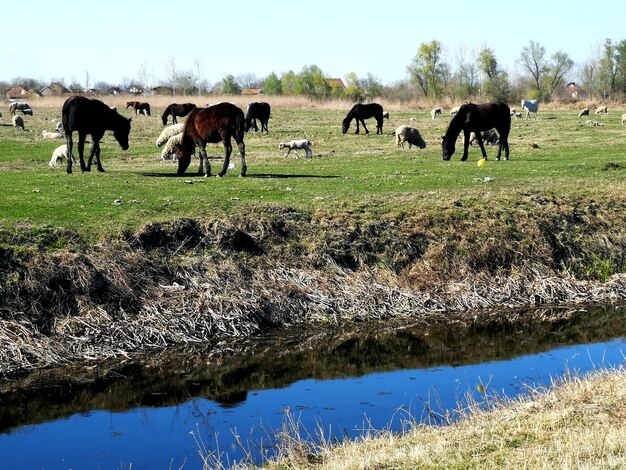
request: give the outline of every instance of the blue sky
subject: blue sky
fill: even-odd
[[[626,38],[626,0],[606,0],[597,6],[574,1],[528,0],[521,2],[482,0],[470,12],[467,1],[373,1],[311,0],[307,2],[254,1],[116,0],[93,2],[70,0],[53,7],[42,1],[28,2],[23,29],[12,29],[0,51],[0,80],[10,80],[18,75],[46,81],[63,77],[68,84],[75,80],[84,85],[88,72],[92,86],[97,81],[119,83],[125,78],[138,78],[142,69],[146,71],[152,85],[167,77],[168,64],[174,63],[177,70],[196,72],[199,63],[202,77],[214,84],[228,74],[236,76],[251,73],[262,79],[271,72],[279,74],[292,70],[297,73],[306,65],[318,65],[328,77],[343,77],[352,71],[362,78],[370,73],[386,84],[407,78],[406,69],[422,43],[436,39],[444,45],[447,61],[453,65],[461,52],[469,61],[483,44],[493,48],[499,62],[513,74],[518,70],[517,60],[523,47],[533,40],[546,47],[548,56],[562,49],[579,65],[590,57],[593,49],[609,38],[618,41]]]

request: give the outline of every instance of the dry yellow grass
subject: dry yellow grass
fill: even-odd
[[[419,426],[404,436],[394,436],[388,433],[326,448],[313,458],[301,452],[286,451],[283,457],[263,468],[276,469],[329,469],[336,470],[359,469],[473,468],[552,469],[598,468],[626,468],[626,371],[622,370],[597,372],[586,378],[571,378],[546,392],[536,393],[533,397],[501,403],[492,411],[473,411],[456,424],[444,427]]]

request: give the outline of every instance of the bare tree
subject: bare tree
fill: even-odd
[[[564,85],[564,76],[573,68],[574,62],[568,55],[568,54],[562,51],[559,51],[552,55],[552,63],[548,70],[548,76],[546,81],[548,96],[552,97],[553,93]]]
[[[530,74],[534,82],[534,85],[537,90],[541,90],[541,83],[547,71],[547,67],[545,59],[545,53],[546,55],[545,47],[541,46],[538,42],[531,40],[528,47],[523,47],[520,58],[521,64]]]

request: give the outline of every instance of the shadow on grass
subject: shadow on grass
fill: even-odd
[[[324,175],[302,174],[276,174],[272,173],[256,174],[248,173],[245,178],[281,179],[300,178],[332,179],[342,178],[337,175]],[[147,173],[141,173],[139,174],[146,177],[159,178],[204,178],[204,176],[196,173],[188,173],[183,175],[179,175],[175,172],[171,173],[164,173],[151,172]],[[215,175],[211,176],[215,178]]]

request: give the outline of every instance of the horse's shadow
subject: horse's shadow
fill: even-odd
[[[253,173],[247,173],[246,178],[280,179],[303,178],[332,179],[341,178],[337,175],[324,175],[302,174],[288,174],[266,173],[255,174]],[[145,172],[144,173],[140,173],[142,176],[156,178],[179,178],[202,177],[204,176],[196,173],[189,173],[182,175],[175,173],[167,172],[169,173]]]

